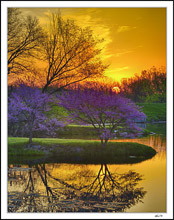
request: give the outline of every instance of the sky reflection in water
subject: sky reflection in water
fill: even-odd
[[[91,165],[65,164],[53,163],[29,165],[9,165],[9,179],[8,183],[9,199],[9,203],[8,212],[86,212],[90,211],[95,212],[149,212],[166,212],[166,141],[164,136],[158,135],[152,135],[147,137],[133,140],[123,140],[145,144],[154,147],[158,153],[151,159],[135,164],[109,164]]]

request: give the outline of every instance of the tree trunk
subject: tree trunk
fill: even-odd
[[[105,148],[107,144],[108,140],[109,139],[102,140],[104,139],[101,139],[101,143],[103,148]]]
[[[42,92],[43,93],[45,93],[47,91],[48,87],[51,83],[51,81],[47,81],[46,85],[43,87]]]
[[[30,131],[29,140],[29,144],[33,143],[32,142],[32,131]]]
[[[48,85],[47,83],[42,90],[42,93],[46,92]]]
[[[29,145],[31,145],[32,141],[33,134],[32,133],[32,124],[29,125],[30,130],[29,133],[30,131],[29,136]]]
[[[104,147],[104,143],[102,138],[101,140],[101,144],[103,148]]]

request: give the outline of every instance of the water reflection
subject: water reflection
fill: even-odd
[[[159,156],[160,153],[160,158],[161,157],[164,159],[166,156],[166,137],[162,135],[149,135],[149,136],[141,138],[131,139],[125,139],[115,140],[111,140],[113,143],[113,141],[118,142],[134,142],[146,145],[151,147],[155,149],[159,154],[158,153],[158,158]]]
[[[65,165],[57,164],[55,169],[53,165],[47,164],[38,164],[33,166],[14,168],[10,165],[9,172],[9,203],[8,211],[11,212],[82,212],[112,212],[110,211],[118,212],[122,212],[126,209],[136,204],[142,200],[146,193],[142,187],[137,187],[137,184],[142,180],[142,176],[138,173],[133,171],[126,172],[121,174],[116,172],[111,172],[106,164],[97,165],[97,169],[89,169],[88,165],[84,166],[84,165],[74,167],[72,174],[70,171],[72,165]],[[66,170],[62,170],[66,167]]]
[[[89,165],[81,164],[67,164],[54,161],[41,162],[31,161],[28,163],[27,160],[21,164],[29,164],[27,165],[13,165],[13,163],[19,163],[19,158],[15,159],[11,163],[9,159],[8,188],[9,195],[8,210],[10,212],[93,212],[113,212],[156,212],[166,212],[166,137],[161,135],[151,135],[147,137],[136,139],[128,139],[123,141],[136,142],[150,146],[156,149],[157,153],[152,159],[146,160],[140,163],[112,164]]]

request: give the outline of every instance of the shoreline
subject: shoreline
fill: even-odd
[[[19,157],[24,158],[35,156],[44,156],[55,157],[57,161],[64,163],[69,163],[67,162],[74,163],[78,162],[83,163],[124,163],[139,162],[151,158],[157,154],[156,150],[149,146],[137,143],[127,142],[109,142],[105,148],[102,148],[100,141],[73,139],[34,138],[32,145],[28,145],[28,140],[29,139],[25,138],[9,138],[8,156],[14,159]],[[22,144],[21,139],[24,140]]]

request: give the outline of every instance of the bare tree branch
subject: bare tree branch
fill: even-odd
[[[40,47],[40,42],[43,40],[44,36],[43,32],[41,28],[37,19],[30,16],[26,17],[28,18],[23,17],[23,16],[18,8],[9,8],[8,11],[8,74],[13,73],[21,73],[30,69],[31,63],[30,58],[38,58],[38,54],[41,48]]]
[[[45,60],[47,63],[47,81],[43,89],[44,93],[50,85],[55,85],[58,89],[67,87],[68,86],[94,76],[101,76],[107,67],[102,64],[97,57],[102,50],[96,49],[96,45],[100,42],[95,40],[90,29],[88,28],[81,28],[74,23],[74,21],[70,20],[64,21],[60,15],[55,13],[56,14],[52,14],[50,22],[50,27],[46,41],[42,44],[45,52]]]

